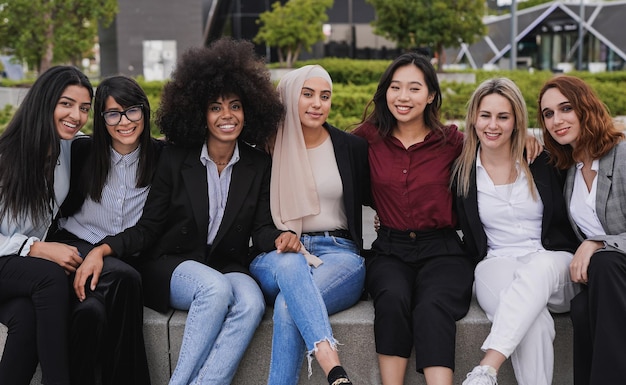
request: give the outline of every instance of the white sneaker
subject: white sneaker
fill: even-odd
[[[488,365],[484,365],[482,366],[476,366],[471,372],[467,374],[467,378],[463,381],[462,385],[497,385],[497,371],[492,367]]]

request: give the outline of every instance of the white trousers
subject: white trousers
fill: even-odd
[[[517,381],[521,385],[548,385],[552,383],[554,359],[553,341],[555,334],[554,323],[550,311],[558,313],[569,311],[570,301],[577,292],[577,285],[570,280],[569,265],[573,257],[571,253],[559,251],[539,251],[519,257],[488,257],[478,264],[475,271],[476,293],[478,301],[492,323],[492,328],[482,347],[484,351],[491,349],[498,351],[511,359]]]

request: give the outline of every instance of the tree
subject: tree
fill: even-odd
[[[36,67],[39,72],[43,72],[54,63],[78,62],[83,56],[89,54],[96,41],[98,22],[108,26],[117,12],[117,0],[0,0],[0,46],[8,49],[18,60],[25,61],[30,65]]]
[[[261,25],[258,33],[253,40],[257,43],[265,43],[270,46],[277,48],[280,66],[290,68],[297,59],[302,50],[310,51],[311,46],[315,43],[324,39],[322,28],[323,24],[328,18],[327,11],[333,4],[333,0],[289,0],[284,6],[279,2],[272,3],[272,10],[261,13],[256,23]]]
[[[486,28],[482,20],[485,10],[485,0],[365,0],[375,7],[376,19],[372,23],[375,33],[396,42],[399,48],[406,50],[422,47],[427,47],[437,54],[438,60],[438,69],[440,72],[445,61],[444,52],[445,47],[458,47],[463,43],[472,44],[486,33]]]

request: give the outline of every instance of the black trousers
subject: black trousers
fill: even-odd
[[[612,251],[601,251],[592,256],[588,270],[588,284],[583,286],[582,290],[571,302],[571,314],[574,330],[574,385],[622,385],[626,383],[626,255]]]
[[[473,279],[473,264],[465,252],[455,231],[451,229],[426,232],[402,232],[381,228],[372,246],[373,256],[367,259],[366,286],[374,301],[375,313],[374,329],[377,353],[408,358],[413,348],[415,349],[417,371],[423,372],[423,368],[434,366],[444,366],[454,370],[456,321],[464,317],[470,307]]]
[[[70,384],[68,370],[68,332],[67,327],[68,305],[68,292],[67,277],[64,270],[54,262],[38,258],[14,256],[0,257],[0,321],[8,327],[8,335],[0,365],[0,384],[29,385],[39,360],[41,364],[44,385],[66,385]]]
[[[143,298],[140,274],[133,267],[114,257],[106,257],[104,261],[103,270],[95,291],[89,290],[90,280],[86,283],[86,300],[79,302],[72,290],[70,326],[70,342],[69,347],[71,384],[76,385],[87,385],[99,383],[97,376],[101,375],[101,385],[149,385],[150,381],[143,335]],[[84,257],[94,246],[65,231],[55,233],[52,238],[77,247]],[[73,283],[74,275],[70,275],[70,284]]]

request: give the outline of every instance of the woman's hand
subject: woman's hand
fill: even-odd
[[[77,248],[63,243],[53,242],[35,241],[31,247],[28,255],[31,257],[46,259],[56,263],[64,269],[69,274],[75,272],[78,267],[83,261]]]
[[[543,150],[543,146],[537,138],[532,135],[527,135],[526,138],[525,148],[527,159],[528,164],[532,164],[539,155]]]
[[[299,237],[295,234],[291,232],[287,231],[282,233],[276,238],[275,243],[276,248],[278,253],[291,252],[299,252],[301,245]]]
[[[588,283],[588,277],[587,273],[591,258],[596,251],[604,247],[604,242],[585,240],[581,244],[576,251],[570,265],[570,274],[573,282],[582,283]]]
[[[77,297],[81,302],[86,298],[85,287],[88,278],[91,277],[90,289],[93,291],[96,287],[103,267],[103,263],[105,256],[112,254],[111,248],[107,245],[103,244],[92,249],[85,258],[81,266],[77,269],[73,285]]]

